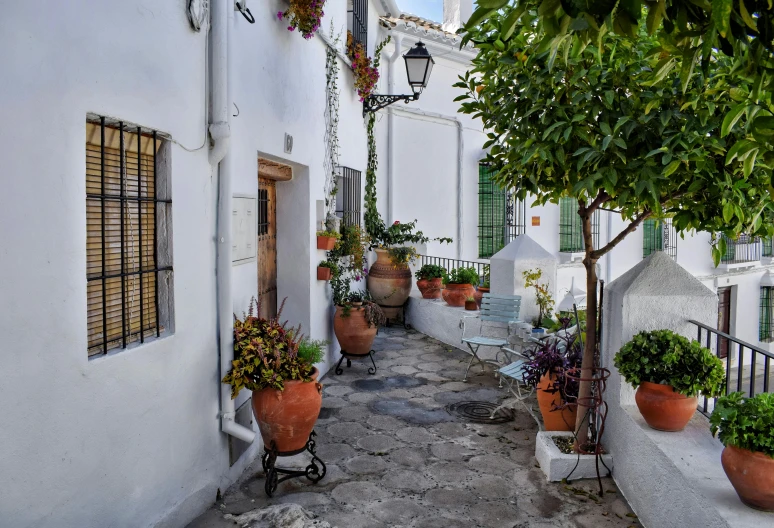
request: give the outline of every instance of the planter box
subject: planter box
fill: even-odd
[[[580,455],[580,462],[577,454],[563,454],[555,444],[552,437],[574,437],[572,432],[543,431],[537,432],[535,455],[541,469],[551,482],[557,482],[571,475],[571,480],[592,478],[596,478],[596,457],[592,455]],[[613,467],[613,459],[611,454],[606,454],[601,457],[605,465],[612,471]],[[600,463],[600,475],[604,477],[607,475],[607,469]],[[577,467],[573,470],[577,462]]]
[[[337,238],[333,237],[317,236],[317,249],[329,251],[333,249],[336,243]]]
[[[323,267],[317,267],[317,280],[325,281],[329,281],[330,280],[332,275],[332,271],[331,268]]]

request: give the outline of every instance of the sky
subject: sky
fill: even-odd
[[[398,7],[404,12],[410,13],[429,20],[440,23],[443,22],[443,0],[397,0]]]

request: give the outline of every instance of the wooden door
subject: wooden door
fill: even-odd
[[[731,288],[727,287],[718,289],[718,323],[717,327],[719,331],[728,334],[730,333],[731,301]],[[728,355],[729,344],[728,339],[720,337],[718,344],[719,357],[726,358]]]
[[[276,316],[277,308],[277,252],[276,245],[277,241],[276,210],[276,182],[272,179],[259,177],[257,228],[257,253],[258,293],[261,307],[259,316],[269,318]]]

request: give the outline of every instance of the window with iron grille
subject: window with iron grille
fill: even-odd
[[[340,172],[337,183],[338,191],[336,197],[336,213],[341,219],[344,226],[361,225],[361,172],[347,167],[340,167]]]
[[[759,331],[759,340],[763,342],[774,342],[774,323],[772,319],[774,315],[774,288],[770,287],[760,287],[760,308]]]
[[[578,213],[578,203],[576,199],[567,197],[559,200],[560,214],[559,232],[560,242],[560,252],[573,253],[581,253],[585,251],[585,246],[582,228],[582,220]],[[594,248],[599,248],[599,211],[597,210],[592,215],[591,223]]]
[[[674,259],[676,259],[677,250],[676,245],[677,239],[676,232],[671,219],[648,219],[643,222],[643,259],[654,252],[659,251],[664,252]]]
[[[721,257],[721,262],[725,264],[738,264],[759,261],[761,258],[761,239],[745,234],[741,235],[735,240],[723,234],[722,237],[725,241],[726,245],[726,251]]]
[[[354,41],[361,43],[367,54],[368,48],[367,34],[368,22],[368,0],[348,0],[348,30],[352,33]]]
[[[173,307],[172,298],[171,221],[171,199],[169,173],[169,145],[156,131],[90,114],[86,124],[86,170],[87,304],[88,356],[106,354],[111,350],[172,332]]]
[[[268,213],[269,203],[268,189],[259,189],[258,194],[258,213],[257,218],[258,222],[257,227],[257,235],[259,236],[268,234],[269,228],[269,217]]]
[[[525,208],[523,202],[516,199],[513,193],[500,187],[494,180],[497,170],[487,163],[479,163],[479,185],[478,189],[479,197],[479,224],[478,228],[479,252],[479,258],[489,258],[518,236],[525,232]]]
[[[774,256],[774,253],[772,249],[772,237],[765,237],[761,239],[762,241],[762,257],[770,257]]]

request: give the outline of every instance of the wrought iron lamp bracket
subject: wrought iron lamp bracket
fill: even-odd
[[[363,100],[363,116],[370,112],[375,112],[396,102],[401,101],[408,103],[412,101],[418,100],[420,94],[418,93],[407,95],[371,94]]]

